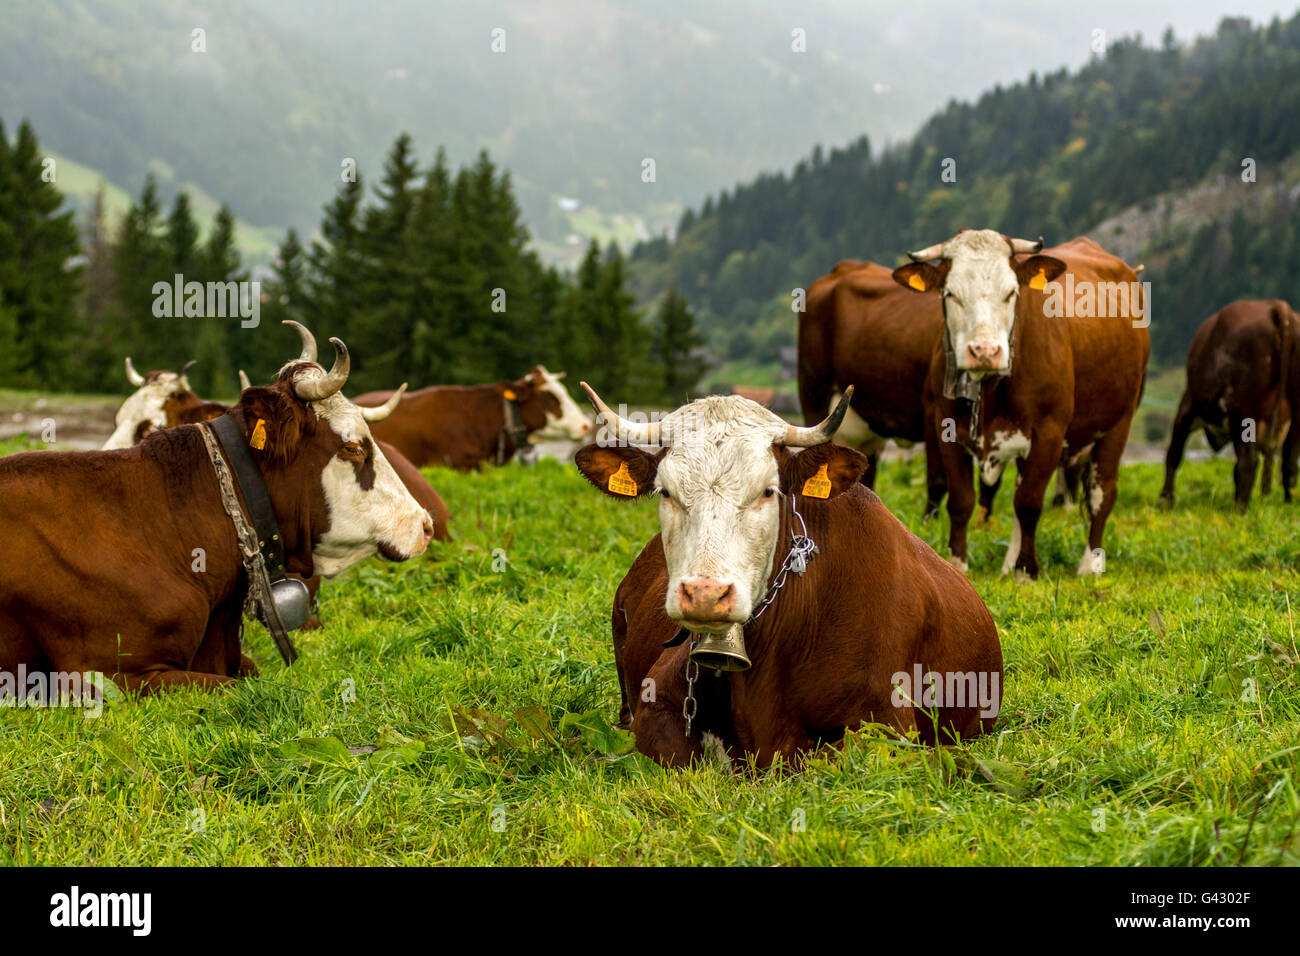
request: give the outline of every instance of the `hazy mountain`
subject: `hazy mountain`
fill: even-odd
[[[250,227],[313,229],[339,180],[340,161],[351,156],[373,180],[385,146],[404,128],[427,155],[443,144],[457,163],[483,147],[512,172],[530,226],[546,252],[557,257],[571,233],[629,240],[672,226],[683,207],[765,170],[787,167],[819,143],[831,146],[868,134],[878,143],[911,134],[941,104],[1038,71],[1086,62],[1100,29],[1108,40],[1140,31],[1153,40],[1170,24],[1181,38],[1210,30],[1224,12],[1264,18],[1291,5],[1260,0],[1135,4],[1111,0],[1066,6],[1018,0],[991,3],[716,0],[469,2],[276,0],[206,3],[153,0],[23,0],[7,3],[0,35],[0,115],[11,130],[22,116],[30,117],[48,148],[94,170],[133,195],[151,167],[167,190],[189,183],[230,206]],[[206,53],[192,52],[193,30],[205,30]],[[645,158],[655,159],[656,182],[641,181]],[[493,52],[493,29],[503,29],[504,52]]]

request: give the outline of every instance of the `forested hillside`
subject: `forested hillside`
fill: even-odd
[[[1123,39],[1077,73],[1061,71],[988,92],[973,103],[951,103],[906,144],[878,151],[865,137],[846,149],[815,150],[789,174],[774,173],[720,194],[682,217],[675,242],[660,239],[638,245],[633,256],[636,287],[644,297],[674,282],[697,308],[721,359],[772,362],[795,341],[790,289],[806,286],[841,258],[870,258],[893,265],[905,251],[940,241],[962,227],[984,227],[1055,243],[1088,230],[1121,211],[1222,175],[1227,193],[1274,188],[1266,209],[1245,206],[1209,223],[1166,222],[1134,244],[1139,253],[1157,252],[1161,265],[1142,277],[1153,282],[1153,335],[1157,361],[1177,362],[1198,323],[1229,297],[1277,295],[1300,301],[1300,219],[1294,191],[1277,188],[1300,147],[1300,15],[1256,30],[1243,20],[1224,19],[1215,35],[1181,47],[1169,36],[1155,49]],[[947,159],[956,179],[941,179]]]

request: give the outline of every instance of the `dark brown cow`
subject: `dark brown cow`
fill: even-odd
[[[387,420],[373,428],[376,437],[395,446],[416,466],[440,465],[468,471],[488,462],[507,461],[519,450],[524,435],[540,431],[563,413],[560,401],[545,387],[546,383],[535,370],[517,381],[470,386],[433,386],[409,393],[403,397]],[[362,394],[355,400],[362,406],[377,406],[389,400],[393,393],[387,390]],[[519,434],[506,418],[508,404],[517,409]]]
[[[1289,502],[1296,477],[1300,430],[1292,426],[1292,416],[1300,410],[1300,363],[1295,355],[1300,336],[1300,317],[1282,299],[1238,301],[1231,303],[1205,321],[1194,336],[1187,357],[1187,383],[1174,420],[1166,462],[1166,477],[1159,503],[1173,505],[1175,478],[1190,432],[1203,426],[1207,441],[1216,452],[1231,440],[1237,460],[1234,471],[1235,501],[1239,510],[1247,510],[1261,452],[1264,460],[1261,494],[1270,494],[1274,454],[1283,441],[1282,482],[1284,499]]]
[[[798,382],[800,403],[806,425],[825,419],[835,396],[853,384],[852,412],[836,436],[837,441],[859,448],[869,459],[863,482],[873,487],[879,453],[888,439],[927,443],[927,517],[936,512],[946,492],[935,436],[929,433],[924,392],[933,353],[942,336],[943,314],[937,299],[919,299],[894,283],[891,270],[875,263],[846,260],[808,287],[805,311],[800,315],[798,334]]]
[[[199,424],[154,431],[133,448],[90,452],[33,451],[0,459],[0,523],[7,545],[0,553],[0,671],[102,672],[146,693],[173,686],[215,687],[249,671],[251,661],[240,650],[240,625],[247,584],[232,522],[227,515]],[[427,511],[414,500],[372,441],[361,411],[340,394],[350,367],[347,349],[335,338],[336,361],[328,373],[316,363],[299,359],[286,365],[273,385],[246,390],[230,412],[246,436],[267,488],[283,541],[288,570],[304,578],[333,575],[376,552],[393,561],[424,552],[434,529]]]
[[[829,441],[848,406],[843,400],[828,420],[809,428],[790,426],[773,413],[739,396],[703,398],[650,425],[625,422],[589,393],[615,441],[587,445],[575,456],[579,469],[595,487],[615,498],[658,494],[661,532],[646,545],[617,589],[612,615],[613,643],[622,696],[621,721],[635,733],[638,750],[665,765],[680,766],[719,748],[738,764],[751,756],[764,767],[779,757],[797,767],[808,749],[841,740],[845,731],[875,721],[934,744],[987,732],[1001,703],[1002,656],[997,631],[988,611],[970,584],[895,518],[874,493],[857,482],[867,461],[858,451]],[[739,624],[751,662],[748,670],[718,675],[704,668],[693,685],[687,681],[689,643],[665,647],[682,626],[695,634],[723,634]],[[781,575],[805,529],[817,547],[802,574]],[[689,734],[682,711],[692,686],[697,713]],[[924,694],[929,673],[938,675],[937,697]],[[654,454],[632,445],[666,445]]]
[[[970,452],[979,460],[984,480],[991,481],[1008,461],[1015,460],[1020,474],[1015,496],[1015,525],[1003,568],[1035,578],[1039,570],[1035,535],[1046,489],[1058,465],[1088,462],[1082,493],[1091,524],[1079,574],[1104,571],[1103,530],[1117,493],[1118,466],[1143,388],[1150,349],[1146,295],[1132,268],[1085,237],[1040,253],[1041,243],[1013,240],[993,230],[962,230],[951,240],[910,255],[917,261],[893,271],[895,281],[920,293],[940,293],[945,320],[945,338],[932,357],[929,386],[935,396],[931,413],[947,480],[951,559],[964,572],[967,562],[967,529],[973,506]]]

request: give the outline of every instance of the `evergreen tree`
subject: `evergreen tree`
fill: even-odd
[[[708,367],[702,355],[705,338],[695,327],[695,320],[684,298],[673,285],[665,295],[656,312],[651,337],[650,353],[652,362],[657,363],[660,369],[658,399],[667,404],[679,405],[685,402]]]

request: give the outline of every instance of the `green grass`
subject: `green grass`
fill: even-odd
[[[229,692],[113,701],[97,721],[70,710],[0,711],[0,864],[989,864],[1225,865],[1299,863],[1300,678],[1287,602],[1298,603],[1296,514],[1275,496],[1241,517],[1232,512],[1229,460],[1185,465],[1176,510],[1156,511],[1159,466],[1126,466],[1107,538],[1108,574],[1082,583],[1072,574],[1084,541],[1079,515],[1050,510],[1040,528],[1041,580],[1027,585],[996,577],[1010,528],[1005,491],[991,527],[972,532],[973,581],[998,621],[1006,658],[1005,702],[993,735],[943,752],[898,746],[862,731],[797,775],[778,770],[735,773],[715,764],[669,773],[626,751],[628,738],[608,728],[619,704],[607,622],[614,586],[657,524],[654,503],[616,504],[591,490],[568,465],[511,466],[468,476],[435,469],[428,474],[450,505],[458,540],[428,558],[394,566],[370,561],[325,585],[321,600],[326,629],[297,636],[301,660],[286,669],[259,628],[247,640],[263,674]],[[922,464],[886,463],[879,483],[883,498],[916,530],[924,492]],[[944,519],[918,530],[931,545],[942,546],[947,530]],[[1248,679],[1259,689],[1255,700],[1241,699]]]

